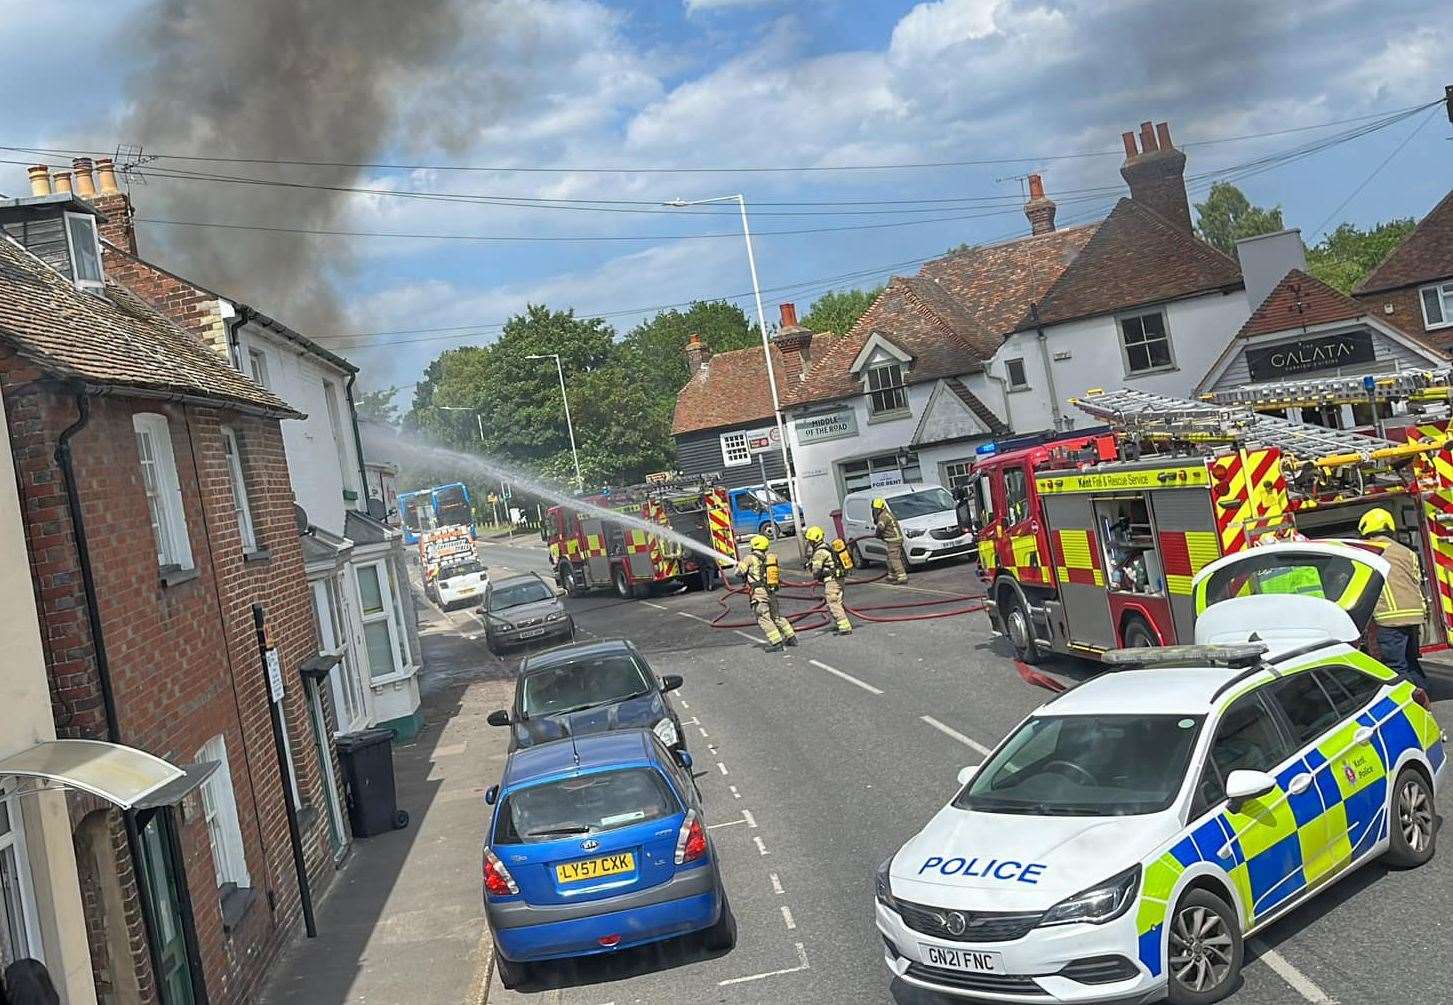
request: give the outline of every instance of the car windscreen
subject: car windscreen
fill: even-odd
[[[441,569],[439,576],[440,580],[447,580],[459,577],[480,573],[484,571],[484,567],[479,561],[464,561],[447,566]]]
[[[1119,816],[1157,812],[1168,807],[1181,787],[1204,715],[1087,715],[1079,716],[1038,716],[1027,720],[952,802],[956,808],[981,812],[1055,815]]]
[[[771,489],[756,488],[749,491],[752,496],[760,502],[767,505],[774,505],[783,504],[788,501]]]
[[[521,684],[521,711],[525,716],[538,717],[565,713],[612,704],[648,693],[654,688],[646,672],[632,656],[625,654],[610,654],[579,659],[529,672],[523,677]]]
[[[491,613],[526,604],[550,599],[555,596],[553,590],[541,580],[534,580],[526,582],[498,586],[491,592],[487,608]]]
[[[934,488],[908,494],[895,496],[888,500],[893,515],[900,520],[954,510],[955,503],[950,493],[942,488]]]
[[[679,801],[660,774],[651,768],[642,767],[595,773],[538,784],[516,790],[505,797],[497,814],[493,844],[534,844],[579,835],[596,834],[668,817],[683,811]]]

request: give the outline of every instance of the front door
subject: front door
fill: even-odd
[[[167,810],[152,811],[144,823],[138,819],[144,877],[144,894],[150,900],[155,955],[160,967],[158,983],[164,1005],[191,1005],[195,1001],[184,932],[177,875],[183,864],[172,854],[175,843],[171,830],[171,822]]]
[[[340,800],[329,754],[329,738],[322,702],[321,688],[317,682],[306,678],[304,685],[310,725],[319,762],[319,768],[324,780],[324,790],[327,803],[330,845],[335,862],[341,857],[345,847]],[[332,672],[347,672],[346,668],[341,662]]]

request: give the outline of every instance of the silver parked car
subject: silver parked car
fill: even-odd
[[[498,655],[506,648],[535,641],[570,641],[574,639],[574,624],[561,599],[564,592],[534,572],[489,581],[480,610],[486,629],[486,643],[490,652]]]

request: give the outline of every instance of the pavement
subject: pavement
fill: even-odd
[[[689,1000],[738,1003],[798,1001],[949,1002],[889,979],[872,919],[873,870],[953,795],[959,768],[974,763],[1049,693],[1020,679],[1007,647],[992,637],[983,613],[901,624],[863,624],[847,639],[811,632],[784,654],[764,654],[756,627],[712,629],[723,593],[681,593],[631,602],[604,593],[568,601],[582,638],[628,636],[641,647],[657,672],[683,675],[678,702],[739,931],[739,946],[728,954],[709,954],[685,939],[545,970],[525,993],[506,992],[492,971],[480,907],[479,854],[486,818],[476,797],[499,777],[506,732],[482,724],[488,709],[505,705],[515,654],[497,661],[484,650],[482,629],[471,612],[430,613],[427,630],[426,729],[415,744],[398,752],[402,805],[416,815],[410,830],[357,843],[353,859],[320,910],[321,939],[295,946],[268,1002],[565,1002],[585,1005]],[[1252,940],[1237,1003],[1433,1003],[1449,1001],[1444,963],[1453,950],[1453,923],[1445,920],[1453,876],[1453,850],[1447,848],[1427,866],[1403,873],[1368,865]],[[953,564],[914,574],[907,588],[872,584],[850,588],[849,605],[937,599],[978,589],[973,565]],[[491,574],[547,568],[544,549],[521,542],[479,546]],[[1430,665],[1438,681],[1435,710],[1444,724],[1453,723],[1453,666]],[[789,570],[795,542],[777,543]],[[731,621],[751,620],[737,596]]]

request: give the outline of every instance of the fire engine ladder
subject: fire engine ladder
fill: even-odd
[[[1402,444],[1358,433],[1306,424],[1257,413],[1243,406],[1176,398],[1132,389],[1094,390],[1070,401],[1089,414],[1142,439],[1205,444],[1221,443],[1276,447],[1285,457],[1299,464],[1310,463],[1323,470],[1351,466],[1382,466],[1438,447],[1425,441]]]
[[[1209,393],[1203,399],[1221,405],[1239,405],[1251,408],[1276,408],[1390,402],[1396,400],[1449,403],[1453,371],[1444,368],[1435,370],[1411,370],[1378,375],[1315,377],[1257,384]]]

